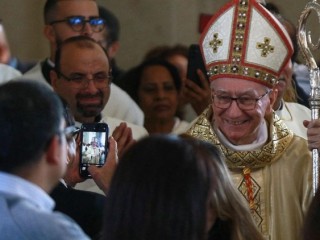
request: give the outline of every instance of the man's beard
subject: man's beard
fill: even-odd
[[[77,105],[77,111],[84,117],[95,117],[99,115],[105,106],[105,105],[103,102],[103,98],[104,96],[102,92],[100,91],[95,94],[78,94],[76,95]],[[95,97],[100,97],[101,101],[97,104],[81,104],[79,100],[79,99],[84,98],[86,99],[91,98],[97,98]]]

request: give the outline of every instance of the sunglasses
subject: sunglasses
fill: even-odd
[[[99,17],[91,17],[88,19],[87,19],[83,16],[73,16],[62,20],[58,20],[50,22],[49,24],[52,25],[60,23],[66,23],[76,32],[80,32],[84,30],[86,23],[90,23],[89,24],[93,32],[101,32],[104,28],[105,24],[105,20]]]

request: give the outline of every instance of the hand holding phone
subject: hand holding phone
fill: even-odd
[[[117,148],[117,144],[113,137],[109,137],[109,150],[106,162],[102,167],[88,166],[88,170],[91,174],[94,181],[101,190],[107,195],[111,182],[113,176],[116,170],[118,162],[118,158],[117,153],[118,152]]]
[[[206,70],[202,57],[199,45],[197,44],[192,44],[189,48],[188,59],[187,78],[188,79],[192,81],[202,88],[203,88],[202,84],[197,72],[197,69],[200,69],[206,77],[207,81],[208,80],[206,72]]]
[[[94,165],[100,167],[104,165],[108,152],[108,139],[109,129],[107,123],[85,123],[87,124],[82,124],[81,129],[80,153],[80,160],[79,167],[80,175],[84,178],[92,178],[87,168],[91,165]]]

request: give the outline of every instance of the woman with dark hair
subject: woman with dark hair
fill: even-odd
[[[184,132],[188,129],[189,123],[180,120],[176,115],[178,104],[179,93],[181,89],[181,80],[177,69],[171,64],[163,60],[156,59],[152,59],[144,62],[140,65],[130,71],[124,76],[127,80],[124,82],[128,83],[123,87],[138,104],[144,113],[145,117],[144,122],[144,126],[150,134],[159,133],[172,133],[179,134]]]
[[[104,232],[104,239],[111,240],[203,240],[225,239],[234,240],[258,240],[263,239],[256,227],[246,206],[242,201],[231,180],[227,169],[217,148],[210,144],[195,139],[161,135],[154,135],[139,141],[126,152],[120,162],[111,183],[107,199]]]
[[[154,58],[163,59],[174,65],[178,70],[183,84],[179,96],[179,104],[177,116],[186,121],[191,122],[210,104],[211,100],[211,90],[208,82],[205,76],[201,71],[197,73],[201,83],[201,87],[193,82],[194,79],[188,79],[187,74],[189,62],[189,55],[195,55],[192,51],[189,54],[189,47],[179,44],[173,46],[165,45],[156,46],[148,51],[145,55],[144,59],[146,60]]]

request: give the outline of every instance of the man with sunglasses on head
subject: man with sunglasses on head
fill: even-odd
[[[70,217],[53,210],[55,204],[52,198],[48,195],[66,171],[67,152],[67,140],[71,131],[66,126],[63,114],[63,108],[59,97],[49,88],[44,84],[33,81],[10,81],[0,86],[0,207],[1,216],[0,221],[0,239],[79,239],[90,239]]]
[[[54,54],[59,43],[70,37],[81,35],[87,36],[92,38],[98,40],[101,34],[100,32],[105,28],[105,21],[99,17],[99,13],[97,4],[95,0],[47,0],[44,7],[44,18],[45,24],[43,32],[50,44],[50,57],[39,63],[31,70],[24,74],[24,77],[30,79],[36,79],[51,84],[50,72],[54,67]],[[111,92],[109,100],[105,107],[104,113],[111,117],[116,118],[142,126],[144,117],[143,113],[136,103],[131,99],[129,95],[115,84],[111,83]]]
[[[272,16],[270,12],[255,0],[231,0],[213,16],[200,38],[199,43],[209,79],[211,88],[212,103],[199,117],[189,130],[188,134],[207,141],[219,147],[224,156],[235,186],[240,192],[246,202],[259,229],[266,239],[275,240],[281,240],[285,239],[296,240],[300,239],[300,232],[305,213],[312,198],[312,165],[311,156],[306,140],[294,134],[279,118],[274,112],[272,108],[277,96],[277,90],[275,86],[284,68],[292,56],[293,48],[288,34],[279,21]]]

